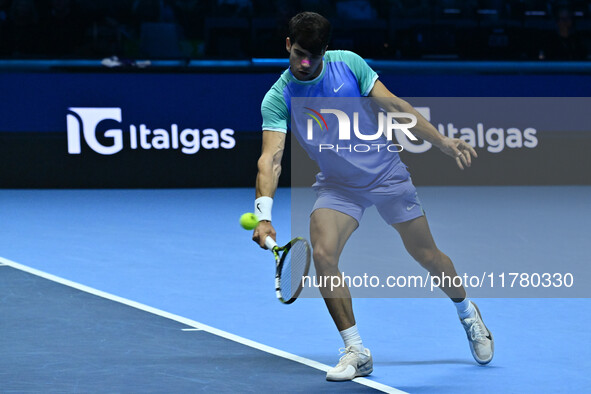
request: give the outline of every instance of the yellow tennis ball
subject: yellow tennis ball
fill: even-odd
[[[255,214],[253,213],[244,213],[240,218],[240,224],[243,228],[247,230],[251,230],[255,228],[257,225],[259,221]]]

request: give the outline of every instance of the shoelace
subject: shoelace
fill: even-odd
[[[478,321],[477,319],[474,319],[474,321],[470,326],[470,333],[472,340],[482,340],[487,339],[485,331],[483,327]]]
[[[339,349],[339,354],[344,354],[341,358],[340,356],[339,363],[340,363],[345,360],[349,357],[353,356],[358,353],[361,353],[355,350],[354,350],[352,346],[350,346],[348,347]]]

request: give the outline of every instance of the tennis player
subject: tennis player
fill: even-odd
[[[329,21],[317,13],[305,12],[293,17],[289,23],[289,37],[285,40],[290,65],[264,97],[261,108],[263,120],[262,153],[258,161],[256,188],[255,211],[260,221],[253,234],[253,240],[263,247],[266,236],[277,237],[272,224],[272,204],[281,171],[281,163],[290,116],[291,97],[370,97],[389,100],[392,111],[414,114],[418,121],[411,133],[431,143],[455,161],[460,169],[471,166],[472,158],[478,157],[473,148],[463,140],[444,137],[410,105],[390,92],[379,80],[378,76],[360,56],[348,51],[327,50],[331,29]],[[341,275],[338,265],[340,255],[351,234],[355,231],[366,208],[374,204],[383,219],[397,230],[409,254],[433,276],[457,276],[453,263],[436,245],[432,237],[427,220],[408,172],[397,153],[373,154],[358,161],[347,150],[326,155],[318,154],[312,156],[321,169],[313,186],[318,195],[310,219],[310,235],[317,274],[324,276]],[[345,282],[339,288],[321,288],[321,292],[332,318],[344,341],[344,354],[337,365],[327,372],[326,379],[334,381],[350,380],[356,377],[369,375],[373,369],[372,354],[364,346],[355,321],[350,293]],[[461,323],[466,331],[472,355],[479,364],[487,364],[493,359],[494,345],[492,335],[485,325],[476,305],[468,299],[464,287],[440,286],[456,307]]]

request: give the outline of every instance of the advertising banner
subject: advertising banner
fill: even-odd
[[[185,187],[253,187],[261,144],[261,100],[279,75],[268,73],[230,73],[210,74],[188,73],[1,73],[2,101],[0,108],[0,188]],[[437,96],[444,92],[480,94],[484,91],[507,92],[507,97],[408,97],[407,101],[443,135],[464,140],[476,149],[478,156],[469,170],[460,171],[453,160],[449,160],[427,142],[409,140],[401,130],[392,130],[403,150],[398,154],[418,185],[589,184],[591,135],[584,115],[590,99],[583,97],[520,98],[513,95],[526,92],[540,93],[540,89],[559,95],[570,89],[580,97],[585,76],[405,76],[387,74],[379,77],[399,96],[409,92],[430,93]],[[298,143],[287,138],[280,186],[311,186],[318,169]],[[326,120],[336,115],[321,114]]]

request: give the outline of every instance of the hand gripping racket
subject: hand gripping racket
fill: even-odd
[[[311,258],[311,254],[310,247],[307,240],[301,237],[294,238],[289,243],[280,248],[271,237],[267,236],[265,240],[265,246],[273,253],[276,263],[276,273],[275,278],[276,296],[282,303],[287,304],[293,303],[296,300],[303,288],[303,278],[308,274]]]

